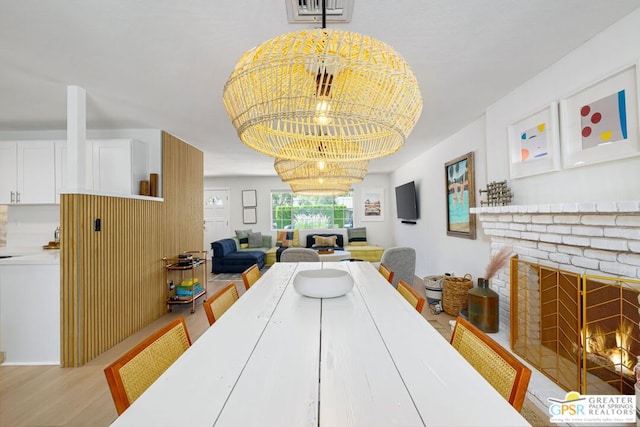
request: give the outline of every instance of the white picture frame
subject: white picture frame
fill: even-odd
[[[558,103],[553,101],[552,103],[531,113],[516,121],[508,126],[508,135],[510,166],[510,178],[515,179],[561,170]]]
[[[384,188],[372,188],[366,189],[367,188],[361,190],[361,221],[384,221],[386,208],[384,197]]]
[[[634,63],[564,98],[560,103],[562,162],[564,168],[573,168],[640,155],[640,146],[638,126],[638,64]]]

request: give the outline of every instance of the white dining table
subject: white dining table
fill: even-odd
[[[114,422],[113,426],[385,426],[529,426],[528,422],[479,374],[457,352],[368,262],[276,263],[152,385]],[[293,280],[298,270],[332,268],[348,270],[354,280],[354,288],[342,297],[318,299],[303,296],[294,289]]]

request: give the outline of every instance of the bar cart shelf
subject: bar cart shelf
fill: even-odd
[[[163,260],[165,264],[164,273],[165,284],[167,287],[168,293],[166,301],[168,313],[172,311],[172,306],[177,304],[182,305],[187,304],[191,304],[191,313],[195,313],[195,306],[197,299],[204,296],[206,300],[207,288],[207,251],[187,251],[176,257],[169,258],[164,256]],[[177,284],[174,281],[179,277]]]

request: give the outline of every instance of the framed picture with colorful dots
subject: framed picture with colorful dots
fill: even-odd
[[[559,170],[561,166],[558,123],[559,119],[557,101],[549,105],[525,116],[509,126],[510,177],[513,179],[550,172],[555,170]]]
[[[638,65],[633,64],[567,97],[560,102],[562,163],[564,168],[572,168],[640,155],[640,145],[638,129]]]

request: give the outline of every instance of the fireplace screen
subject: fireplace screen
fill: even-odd
[[[635,379],[633,368],[640,353],[639,301],[640,281],[636,280],[576,274],[531,263],[515,258],[511,260],[511,277],[510,338],[512,350],[566,390],[578,391],[582,394],[633,394]]]

